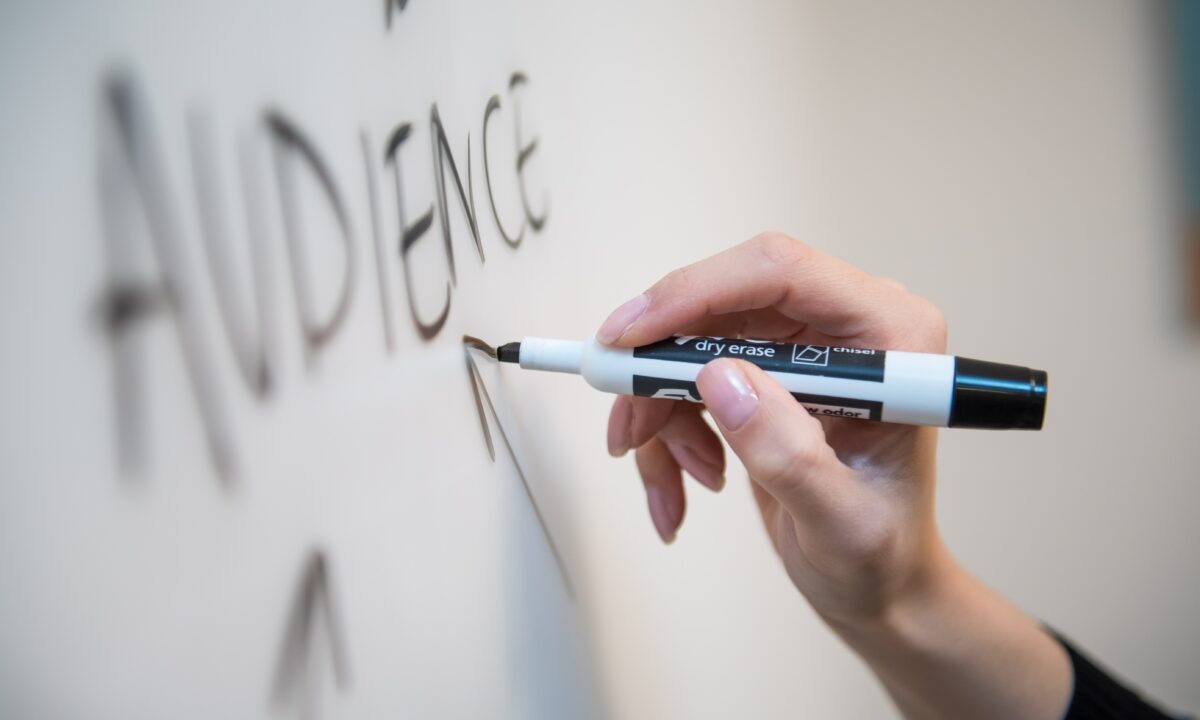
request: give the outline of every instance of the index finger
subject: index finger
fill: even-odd
[[[767,233],[718,254],[669,273],[639,297],[616,309],[595,335],[601,342],[630,348],[666,338],[710,316],[774,307],[780,312],[823,333],[838,338],[852,338],[881,346],[894,345],[897,338],[917,330],[938,335],[936,312],[928,302],[909,293],[896,283],[876,278],[843,261],[778,233]]]

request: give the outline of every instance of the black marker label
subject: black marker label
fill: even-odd
[[[791,344],[699,336],[681,336],[634,348],[634,357],[703,364],[718,358],[727,357],[744,359],[767,371],[796,373],[875,382],[884,382],[885,351],[868,349]]]
[[[864,419],[880,421],[883,407],[883,402],[799,393],[791,393],[795,399],[804,404],[809,413],[818,417],[838,417]]]
[[[684,400],[698,403],[702,402],[695,383],[690,381],[659,378],[633,375],[633,394],[639,396],[677,400]]]
[[[791,393],[796,400],[804,404],[809,413],[818,417],[837,417],[876,420],[880,420],[883,407],[883,402],[803,393]],[[695,383],[690,381],[659,378],[633,375],[633,393],[639,396],[698,402],[702,402]]]

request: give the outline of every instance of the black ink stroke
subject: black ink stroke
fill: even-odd
[[[97,181],[104,242],[105,286],[98,304],[112,359],[117,459],[123,475],[129,475],[143,466],[148,432],[143,328],[151,318],[163,317],[173,324],[211,459],[221,480],[228,484],[237,473],[236,450],[213,355],[218,354],[206,334],[203,301],[190,275],[193,271],[164,160],[141,88],[124,72],[104,78]],[[242,381],[256,399],[263,400],[277,390],[278,343],[273,260],[262,183],[248,138],[242,137],[238,154],[246,226],[245,247],[232,229],[210,122],[206,116],[192,113],[187,126],[203,261],[214,291],[220,323]],[[297,125],[278,111],[267,110],[257,131],[268,135],[285,239],[285,250],[306,361],[310,363],[347,322],[359,271],[350,215],[328,163]],[[382,163],[394,170],[399,251],[411,319],[424,342],[432,341],[446,325],[457,280],[447,187],[449,176],[481,262],[485,261],[474,195],[471,138],[468,133],[465,186],[436,105],[429,107],[435,200],[410,224],[405,205],[399,151],[414,129],[408,122],[397,126],[388,140]],[[523,217],[515,236],[502,224],[494,196],[488,149],[490,122],[502,106],[498,94],[488,99],[483,118],[484,169],[491,212],[506,243],[515,249],[531,231],[536,234],[544,227],[547,211],[538,216],[528,200],[526,172],[538,148],[538,138],[526,142],[522,133],[518,89],[529,82],[524,73],[515,72],[508,82],[517,153],[515,167]],[[372,241],[377,269],[384,344],[389,354],[395,351],[395,313],[386,249],[385,211],[369,136],[363,129],[359,138],[366,167]],[[449,272],[444,301],[432,321],[417,310],[415,283],[425,276],[413,267],[412,248],[433,229],[435,208],[442,225],[444,257]],[[332,303],[315,293],[313,242],[336,242],[346,259]],[[322,238],[304,236],[304,202],[298,183],[307,172],[335,219],[336,228]],[[239,258],[249,258],[248,277],[239,272]]]
[[[424,213],[410,227],[407,223],[403,193],[402,174],[398,154],[401,147],[411,133],[412,126],[407,122],[396,127],[389,139],[385,150],[384,161],[393,165],[395,178],[396,200],[400,238],[399,248],[403,269],[410,316],[422,339],[428,341],[434,338],[441,330],[449,315],[451,300],[451,284],[446,282],[446,299],[440,314],[431,322],[426,322],[421,319],[417,309],[412,270],[409,259],[409,252],[431,227],[433,219],[433,206]]]
[[[247,241],[254,292],[257,336],[248,328],[246,306],[230,255],[225,211],[221,199],[221,188],[215,163],[216,152],[210,121],[197,111],[188,116],[189,138],[197,204],[205,254],[221,320],[237,366],[249,390],[261,399],[271,391],[272,379],[267,348],[273,335],[270,325],[272,315],[270,277],[265,238],[266,231],[259,186],[254,176],[249,146],[243,146],[239,156],[247,220]]]
[[[381,319],[386,350],[390,355],[394,350],[394,335],[391,297],[380,223],[378,183],[374,168],[369,137],[365,128],[360,134],[360,139],[367,184],[368,201],[372,234],[372,245],[374,249],[377,272],[377,279],[381,308]]]
[[[389,30],[393,22],[393,16],[395,12],[401,12],[406,9],[409,0],[384,0],[385,10],[385,25]]]
[[[493,95],[489,100],[485,109],[482,132],[482,145],[483,163],[490,208],[497,227],[504,241],[513,248],[518,248],[524,237],[527,220],[523,217],[520,229],[515,236],[509,234],[501,220],[496,206],[491,175],[489,165],[488,138],[488,127],[492,114],[500,109],[500,99],[498,95]]]
[[[513,462],[525,494],[536,518],[541,532],[554,561],[565,590],[569,597],[574,597],[573,586],[564,561],[547,525],[511,443],[504,429],[472,355],[473,350],[481,351],[491,357],[495,357],[495,349],[477,338],[463,335],[463,350],[469,379],[481,429],[490,458],[494,462],[496,457],[494,445],[485,410],[491,414],[500,438]]]
[[[330,170],[313,145],[292,122],[276,111],[268,111],[264,119],[274,138],[275,169],[292,274],[297,310],[304,335],[307,356],[311,359],[320,348],[333,337],[345,319],[353,295],[356,267],[355,249],[348,215]],[[323,319],[318,318],[310,286],[311,278],[304,248],[303,232],[292,168],[297,167],[288,157],[295,157],[302,161],[314,175],[323,191],[337,220],[345,257],[341,287],[333,310]]]
[[[468,335],[463,335],[463,343],[466,347],[477,350],[485,354],[492,359],[497,359],[497,351],[495,347],[476,337]]]
[[[286,623],[277,663],[272,695],[273,703],[280,708],[294,708],[300,718],[316,718],[319,712],[319,678],[313,676],[312,651],[317,624],[323,622],[327,632],[331,665],[337,689],[345,692],[351,681],[344,631],[330,576],[329,563],[323,550],[316,548],[308,554]]]
[[[457,285],[455,263],[451,239],[451,233],[445,186],[445,162],[448,160],[458,197],[481,262],[485,261],[484,253],[478,227],[473,188],[471,148],[469,134],[467,140],[467,190],[465,191],[435,103],[431,106],[430,121],[432,141],[435,186],[438,210],[442,228],[443,239],[450,270],[451,282]]]
[[[517,165],[518,187],[526,217],[535,232],[541,231],[546,221],[548,213],[548,200],[544,198],[543,203],[544,208],[541,216],[536,215],[529,202],[525,184],[524,169],[538,147],[538,138],[531,139],[528,144],[523,144],[521,129],[521,115],[519,105],[516,100],[516,90],[529,82],[525,73],[517,71],[511,75],[509,85],[510,96],[513,100],[514,124],[517,152]]]
[[[147,104],[135,79],[120,71],[107,78],[104,87],[98,179],[104,239],[107,285],[100,300],[106,333],[113,346],[118,463],[126,476],[142,468],[145,427],[144,397],[146,376],[141,367],[140,343],[132,332],[143,320],[164,309],[173,321],[194,399],[200,415],[211,460],[221,481],[228,487],[236,476],[237,463],[216,376],[183,249],[179,222]],[[135,214],[144,222],[159,277],[150,281],[140,278],[135,227],[141,224]]]

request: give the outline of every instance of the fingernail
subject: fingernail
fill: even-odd
[[[649,296],[643,293],[621,305],[608,316],[596,333],[596,339],[601,343],[610,344],[616,341],[629,330],[632,326],[644,313],[650,302]]]
[[[628,453],[631,448],[627,437],[622,443],[610,443],[608,450],[611,457],[616,458],[622,458]]]
[[[613,411],[614,415],[610,420],[610,428],[607,439],[608,451],[612,457],[617,458],[624,456],[631,449],[632,405],[625,399],[617,401]]]
[[[725,480],[722,468],[701,458],[698,454],[689,447],[681,443],[668,443],[668,448],[682,468],[702,484],[714,492],[718,492],[723,488]]]
[[[674,520],[669,501],[663,488],[657,485],[649,484],[647,488],[648,503],[653,523],[657,532],[664,543],[669,544],[674,541],[676,532]]]
[[[737,364],[731,361],[719,361],[711,364],[701,371],[700,386],[702,397],[709,412],[726,430],[735,431],[742,427],[753,415],[759,406],[759,399],[752,386]]]

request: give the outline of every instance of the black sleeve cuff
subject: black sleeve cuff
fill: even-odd
[[[1136,692],[1122,684],[1096,665],[1062,636],[1050,631],[1068,653],[1073,671],[1073,692],[1063,720],[1180,720],[1174,716],[1168,715],[1146,701]]]

